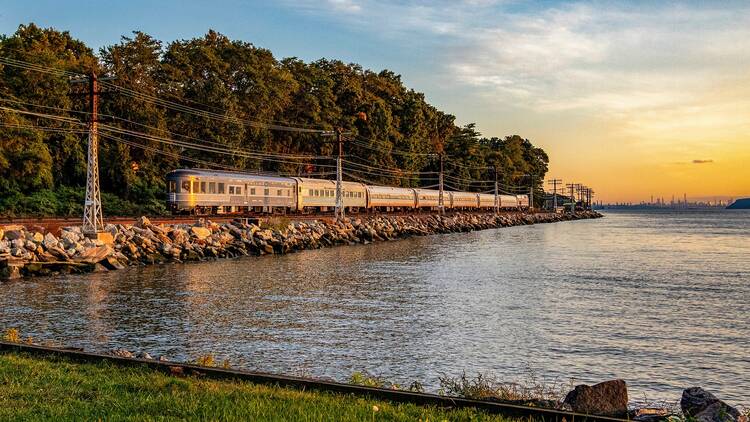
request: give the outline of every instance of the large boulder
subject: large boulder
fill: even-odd
[[[569,405],[574,412],[615,417],[626,417],[628,410],[628,399],[627,386],[624,380],[618,379],[596,384],[592,386],[586,385],[579,385],[567,394],[564,400],[565,404]]]
[[[681,409],[684,415],[699,422],[747,422],[747,418],[739,413],[740,412],[719,399],[711,393],[699,387],[691,387],[683,391],[680,403]]]
[[[112,249],[105,245],[101,246],[98,246],[86,249],[77,257],[76,256],[76,261],[81,262],[92,264],[96,264],[103,260],[107,257],[113,252]]]

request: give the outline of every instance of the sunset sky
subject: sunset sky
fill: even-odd
[[[359,0],[297,1],[269,2],[237,1],[198,2],[160,1],[157,7],[148,1],[111,2],[5,1],[0,14],[0,33],[13,33],[19,24],[31,22],[68,31],[94,48],[117,42],[120,36],[139,29],[165,41],[200,36],[210,28],[272,50],[277,57],[296,56],[309,61],[324,57],[356,62],[375,70],[387,68],[400,74],[407,85],[425,93],[430,102],[457,117],[460,123],[475,122],[485,136],[520,134],[546,149],[550,156],[550,176],[593,186],[600,201],[642,201],[653,195],[670,199],[673,194],[690,198],[750,195],[750,5],[746,2],[540,2],[480,0],[423,2]]]

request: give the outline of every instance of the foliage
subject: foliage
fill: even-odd
[[[19,343],[20,341],[20,335],[18,330],[14,328],[7,329],[3,337],[3,340],[7,342],[15,343]]]
[[[4,400],[0,410],[0,420],[7,421],[62,420],[209,420],[235,421],[260,420],[347,420],[352,421],[371,420],[422,421],[461,420],[484,421],[505,421],[503,417],[490,415],[475,409],[444,409],[356,397],[351,395],[299,390],[227,380],[222,381],[193,377],[176,377],[152,370],[145,366],[122,367],[106,363],[76,363],[61,357],[36,358],[23,354],[5,352],[0,355],[0,396]]]
[[[193,363],[196,365],[208,367],[212,367],[216,366],[215,358],[212,354],[208,354],[206,355],[202,355],[197,358]]]
[[[329,157],[334,154],[334,144],[320,134],[271,130],[268,124],[330,130],[340,126],[350,133],[345,149],[348,178],[376,183],[414,187],[435,185],[440,160],[430,154],[443,151],[449,157],[445,167],[447,188],[480,191],[492,190],[492,184],[470,184],[469,180],[494,180],[495,174],[503,186],[529,186],[533,179],[536,190],[541,190],[549,159],[545,153],[523,137],[483,138],[474,125],[456,126],[455,117],[430,105],[423,94],[405,87],[399,75],[387,70],[377,72],[337,60],[322,59],[307,63],[295,58],[276,59],[270,51],[211,31],[202,37],[164,43],[140,31],[100,50],[98,54],[67,32],[22,24],[14,34],[0,37],[0,56],[78,73],[95,72],[115,79],[111,83],[167,101],[201,110],[197,115],[178,111],[112,88],[101,99],[102,124],[118,128],[118,133],[102,130],[100,146],[100,177],[106,214],[164,213],[164,175],[177,167],[205,167],[207,163],[246,170],[305,175],[328,171],[333,163],[330,158],[269,160],[249,157],[238,150]],[[69,123],[2,110],[0,116],[0,215],[80,214],[80,201],[77,196],[60,197],[58,190],[79,192],[85,181],[87,98],[65,78],[54,74],[0,65],[0,105],[77,119],[80,123]],[[183,148],[166,141],[176,140],[222,148],[225,154]],[[132,130],[147,135],[148,139],[133,135]]]
[[[475,378],[468,377],[464,371],[461,376],[455,377],[444,375],[439,376],[440,386],[440,394],[481,400],[494,399],[506,401],[548,401],[552,404],[560,403],[571,386],[555,382],[547,382],[540,380],[532,370],[527,369],[524,379],[517,382],[502,382],[491,376],[479,373]]]

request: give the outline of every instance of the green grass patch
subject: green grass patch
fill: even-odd
[[[61,357],[32,357],[26,353],[0,353],[0,421],[64,420],[87,421],[105,420],[110,421],[130,420],[139,421],[194,420],[240,421],[254,420],[273,421],[366,421],[383,420],[406,421],[503,421],[508,419],[473,409],[451,410],[390,402],[342,394],[298,390],[250,383],[243,381],[224,381],[190,377],[176,377],[152,370],[145,366],[123,367],[108,363],[76,363]]]

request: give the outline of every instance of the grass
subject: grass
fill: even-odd
[[[203,420],[240,421],[253,420],[276,421],[314,421],[323,420],[364,421],[384,420],[407,421],[440,421],[447,420],[500,421],[509,420],[473,409],[452,410],[406,404],[400,404],[349,395],[307,391],[255,384],[242,381],[225,381],[173,376],[151,370],[144,366],[122,367],[107,363],[76,363],[61,357],[32,357],[26,353],[0,353],[0,421],[67,420],[85,421],[108,420],[166,421],[171,420]]]

